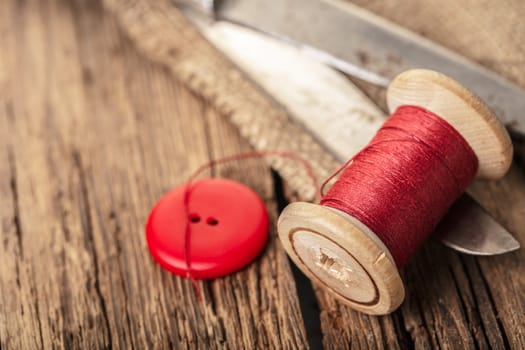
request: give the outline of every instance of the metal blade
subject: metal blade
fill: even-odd
[[[512,131],[525,135],[525,91],[494,73],[479,65],[459,55],[349,3],[338,0],[222,0],[215,3],[215,9],[217,18],[244,25],[289,41],[320,60],[348,74],[385,87],[392,78],[403,71],[413,68],[428,68],[442,72],[454,78],[478,95],[494,110],[502,122]]]
[[[296,47],[232,24],[204,21],[191,11],[185,13],[201,30],[204,35],[273,97],[290,111],[291,115],[322,143],[342,163],[364,146],[380,127],[384,120],[384,113],[344,76],[313,59],[306,57]],[[474,201],[471,201],[453,213],[457,214],[453,219],[457,224],[445,224],[446,230],[442,229],[441,239],[446,245],[465,253],[480,255],[493,255],[517,249],[519,245],[507,231],[495,221]],[[263,149],[268,146],[265,142],[261,142]],[[478,238],[472,238],[475,232]]]
[[[510,234],[489,215],[469,196],[463,195],[453,206],[445,218],[441,222],[436,231],[437,236],[443,244],[461,252],[478,255],[495,255],[517,250],[520,246],[518,241],[514,239]],[[482,232],[491,232],[490,235],[479,234]],[[458,230],[461,234],[457,234]]]

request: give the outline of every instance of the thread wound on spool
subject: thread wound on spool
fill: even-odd
[[[351,159],[352,161],[321,201],[322,205],[338,209],[353,216],[370,228],[383,242],[388,248],[398,267],[402,266],[432,232],[439,221],[476,175],[478,164],[478,159],[466,140],[450,125],[434,113],[417,106],[401,106],[387,120],[368,145]]]

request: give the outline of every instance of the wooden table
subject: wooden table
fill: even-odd
[[[258,191],[265,200],[272,218],[271,239],[261,257],[247,268],[228,277],[199,283],[204,299],[199,303],[190,282],[164,271],[150,259],[144,237],[144,223],[153,204],[169,189],[181,184],[192,171],[208,160],[252,149],[218,107],[201,98],[199,90],[154,60],[128,39],[129,32],[117,25],[118,14],[105,11],[100,1],[6,0],[0,2],[0,349],[73,348],[305,348],[310,347],[343,348],[525,348],[525,250],[497,257],[477,258],[459,255],[430,240],[403,271],[408,296],[402,307],[390,316],[369,317],[341,305],[305,279],[290,263],[275,234],[274,226],[278,211],[287,200],[285,183],[261,160],[244,161],[217,168],[214,174],[243,181]],[[396,1],[382,6],[379,1],[366,3],[370,9],[412,28],[487,65],[525,87],[525,47],[515,45],[525,36],[525,27],[518,14],[525,9],[519,1],[498,6],[472,1],[460,4],[450,0],[448,9],[436,0],[420,6],[418,1]],[[475,197],[525,245],[525,178],[522,166],[514,165],[506,178],[495,183],[478,183],[471,188]],[[474,30],[455,36],[449,32],[463,26],[476,26]],[[495,32],[482,30],[493,25]]]

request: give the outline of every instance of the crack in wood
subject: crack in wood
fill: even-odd
[[[477,303],[478,299],[474,285],[474,283],[466,265],[464,257],[458,256],[461,268],[465,274],[468,287],[468,293],[477,301],[469,308],[466,299],[465,291],[461,290],[458,278],[452,269],[450,269],[450,273],[459,298],[461,308],[467,320],[471,325],[470,329],[473,334],[473,336],[476,348],[486,348],[490,343],[489,337],[484,323],[482,319],[481,311]],[[481,330],[481,332],[475,332],[474,323],[478,325]],[[481,333],[483,340],[482,344],[476,335],[476,334]],[[474,310],[474,314],[472,316],[476,318],[474,321],[471,317],[470,309]]]
[[[17,176],[17,172],[15,158],[12,148],[8,145],[7,152],[8,160],[10,172],[10,179],[9,183],[11,191],[12,196],[13,208],[13,223],[15,227],[15,234],[17,239],[19,252],[22,259],[24,258],[24,252],[22,232],[21,222],[20,217],[19,196],[18,191]]]
[[[459,303],[461,310],[467,319],[468,322],[472,322],[471,318],[470,317],[469,308],[468,308],[463,296],[461,293],[461,289],[458,282],[457,278],[453,272],[454,271],[450,271],[451,277],[453,281],[454,287],[458,296]],[[479,339],[477,337],[473,336],[474,341],[474,345],[476,349],[479,349],[480,347]],[[485,335],[483,331],[483,336],[485,339]],[[470,330],[472,333],[472,329],[470,326]]]
[[[69,228],[67,224],[67,218],[68,214],[67,209],[63,206],[62,202],[63,198],[63,192],[59,189],[56,194],[55,202],[59,204],[60,208],[59,207],[60,213],[60,222],[62,231],[64,235],[64,238],[66,242],[70,242],[71,240],[71,233]]]
[[[491,290],[484,274],[483,273],[478,261],[474,259],[474,265],[477,269],[483,286],[487,293],[488,298],[490,305],[492,311],[495,316],[496,323],[505,347],[507,349],[511,348],[509,340],[502,322],[498,314],[498,310],[493,297]]]
[[[320,308],[311,282],[295,265],[288,257],[299,296],[299,303],[300,309],[305,325],[308,344],[311,349],[320,349],[322,346],[322,334],[320,314]],[[277,212],[280,213],[286,206],[289,202],[286,197],[283,179],[276,171],[272,169],[272,176],[275,201],[277,205]],[[304,346],[304,344],[296,344],[297,348]]]
[[[218,312],[217,307],[219,300],[218,302],[217,296],[214,291],[213,288],[210,283],[204,283],[205,288],[203,289],[206,291],[209,298],[209,302],[213,315],[217,317],[218,316]]]
[[[121,259],[122,252],[121,237],[121,225],[116,211],[112,209],[109,214],[109,222],[111,225],[111,233],[108,235],[113,238],[114,245],[117,251],[117,264],[120,277],[121,275],[120,284],[121,288],[124,298],[123,302],[125,319],[126,319],[126,324],[129,333],[131,349],[134,349],[135,347],[133,340],[133,333],[131,323],[129,308],[129,300],[127,291],[126,287],[124,270]]]
[[[165,311],[167,320],[165,323],[166,334],[171,334],[170,340],[173,339],[176,344],[175,348],[181,347],[184,342],[183,334],[179,330],[179,328],[176,321],[184,316],[179,317],[179,314],[183,314],[182,310],[179,310],[175,308],[171,308]],[[155,271],[160,274],[160,278],[163,286],[168,286],[169,289],[177,290],[177,285],[178,279],[166,273],[157,266]],[[163,291],[158,298],[162,297],[163,305],[170,305],[170,301],[168,297],[168,291]],[[150,337],[146,337],[146,343],[148,344],[148,348],[153,348],[154,346],[152,339]],[[186,299],[186,294],[182,296]]]
[[[60,310],[62,317],[64,326],[60,335],[65,348],[71,348],[74,344],[73,334],[67,328],[71,321],[70,312],[71,308],[70,297],[68,293],[70,286],[68,282],[68,273],[66,267],[66,262],[65,251],[63,248],[60,253],[60,260],[62,267],[60,277],[60,281],[61,287],[59,290],[59,294]]]
[[[411,335],[407,330],[407,326],[406,326],[403,314],[401,311],[398,311],[392,314],[394,325],[398,335],[398,340],[401,345],[401,349],[415,349],[415,345],[414,340]]]
[[[31,285],[30,290],[33,297],[33,301],[32,305],[34,309],[36,318],[36,322],[38,327],[38,335],[40,343],[41,348],[44,348],[44,340],[42,327],[42,323],[40,315],[40,310],[38,301],[39,301],[36,282],[34,276],[34,272],[32,268],[31,269],[31,276],[30,281]]]
[[[411,325],[405,324],[405,330],[409,333],[414,344],[417,344],[417,340],[420,338],[419,333],[424,333],[425,334],[424,338],[428,339],[428,343],[431,347],[437,341],[432,335],[431,330],[428,326],[420,301],[418,299],[414,299],[413,302],[415,306],[416,310],[410,310],[417,312],[418,317],[414,317],[414,315],[411,316],[416,320],[415,324]]]
[[[94,238],[92,217],[86,175],[83,166],[80,153],[77,149],[72,152],[73,165],[74,164],[78,172],[80,187],[80,204],[79,208],[82,220],[82,227],[86,240],[88,251],[90,251],[93,260],[94,276],[94,285],[96,294],[100,304],[106,330],[108,341],[105,346],[111,350],[113,345],[111,329],[106,302],[100,288],[100,270],[97,251],[96,250]]]

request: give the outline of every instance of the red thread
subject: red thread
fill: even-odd
[[[346,163],[323,184],[322,189],[329,180],[343,170],[340,177],[321,200],[321,204],[341,210],[353,216],[370,228],[388,248],[398,267],[402,266],[432,232],[437,224],[453,203],[462,194],[477,172],[478,162],[476,155],[466,141],[452,126],[435,114],[422,108],[413,106],[401,106],[391,115],[369,144]]]
[[[191,228],[189,208],[192,190],[193,189],[192,184],[194,180],[206,170],[214,167],[218,165],[234,161],[252,158],[260,158],[270,156],[274,156],[291,159],[299,163],[304,168],[316,191],[316,195],[319,199],[321,198],[319,186],[318,185],[313,171],[308,162],[299,156],[293,153],[285,151],[270,151],[256,151],[248,152],[226,157],[216,160],[212,160],[204,164],[195,171],[188,179],[186,183],[184,195],[185,224],[184,245],[184,254],[187,273],[187,277],[192,283],[197,295],[199,301],[202,301],[202,294],[196,280],[193,275],[191,263]]]
[[[463,192],[477,172],[478,162],[475,154],[466,141],[452,126],[435,114],[422,108],[414,106],[401,106],[391,115],[367,146],[344,164],[318,187],[314,174],[308,162],[296,154],[284,151],[254,151],[213,160],[203,165],[194,172],[187,181],[184,202],[186,216],[184,243],[184,252],[187,271],[187,277],[191,280],[200,301],[202,296],[192,272],[191,261],[191,227],[189,217],[189,206],[193,181],[206,170],[220,164],[243,159],[276,156],[296,160],[305,169],[323,205],[341,210],[353,216],[370,228],[388,248],[398,267],[402,266],[415,252],[420,245],[432,232],[436,225],[452,204]],[[342,174],[325,196],[323,192],[326,185],[340,173]]]

